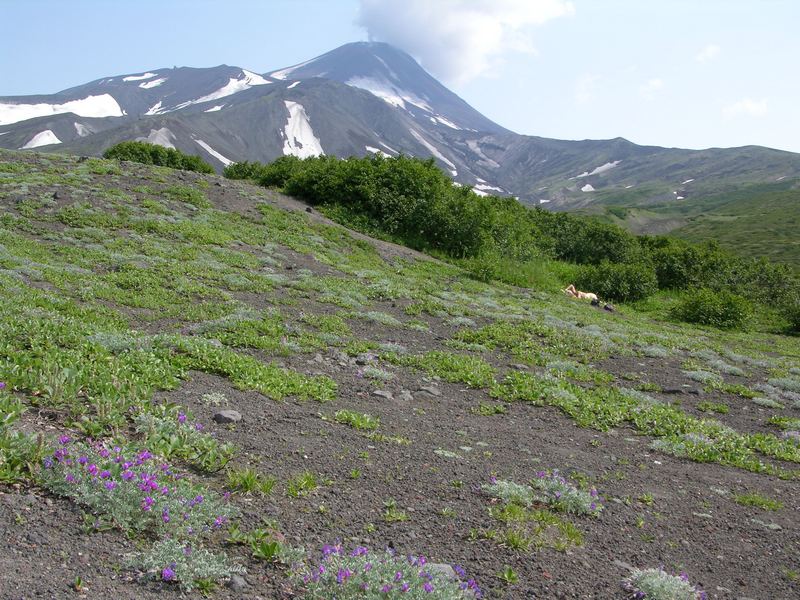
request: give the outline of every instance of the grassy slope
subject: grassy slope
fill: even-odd
[[[595,448],[617,455],[627,452],[621,437],[664,441],[658,463],[678,466],[688,487],[708,468],[713,480],[733,471],[740,487],[772,487],[788,503],[789,483],[776,478],[796,476],[797,450],[779,438],[744,395],[769,378],[791,378],[800,350],[797,339],[761,334],[726,333],[667,323],[624,307],[614,316],[553,294],[475,282],[454,267],[424,259],[391,244],[369,241],[306,214],[292,201],[240,182],[125,163],[5,152],[0,155],[0,375],[24,407],[50,415],[48,425],[24,422],[29,433],[49,433],[54,426],[77,437],[116,434],[141,445],[155,443],[148,433],[131,431],[131,415],[150,414],[153,396],[207,411],[193,393],[182,393],[197,380],[215,383],[204,391],[254,394],[258,401],[248,405],[250,422],[269,422],[274,411],[266,398],[309,398],[333,403],[333,409],[306,409],[291,446],[276,455],[286,435],[295,435],[294,417],[281,422],[279,434],[251,447],[265,432],[236,437],[236,427],[218,429],[219,439],[247,449],[222,472],[194,462],[192,449],[162,450],[182,467],[210,471],[195,480],[219,490],[236,468],[251,464],[275,474],[289,494],[276,504],[293,540],[313,546],[321,539],[360,542],[365,527],[377,544],[398,543],[403,552],[428,552],[418,544],[437,544],[440,559],[461,562],[496,594],[548,595],[537,566],[515,543],[513,524],[488,516],[479,496],[460,492],[450,499],[462,520],[454,522],[436,501],[442,490],[430,486],[444,477],[449,491],[477,487],[486,473],[521,471],[519,444],[533,444],[547,468],[564,468],[579,445],[586,469],[608,498],[643,494],[650,484],[632,489],[621,472],[633,462],[628,477],[640,482],[653,449],[610,465]],[[618,532],[634,526],[613,510],[608,520],[566,522],[564,514],[547,510],[545,529],[525,529],[529,545],[542,545],[567,593],[577,597],[586,581],[610,594],[619,587],[605,544],[629,544]],[[697,386],[681,369],[716,373],[707,393],[733,406],[730,431],[699,419],[696,410],[624,395],[620,388],[658,389],[656,382],[668,372],[679,382]],[[466,430],[480,433],[495,407],[514,412],[507,432],[510,448],[496,442],[456,463]],[[434,406],[417,401],[398,416],[390,403],[376,401],[370,391],[392,385],[388,376],[412,391],[421,384],[440,385],[446,392]],[[386,436],[367,440],[326,427],[334,410],[351,406],[380,416]],[[340,520],[337,513],[365,502],[373,487],[419,511],[407,524],[388,526],[398,514],[379,516],[388,502]],[[291,495],[297,469],[320,471],[330,455],[341,456],[341,467],[318,477],[333,492],[311,497],[312,505]],[[682,546],[668,539],[656,542],[642,557],[656,566],[664,555],[696,572],[707,569],[704,555],[682,554]],[[410,486],[401,475],[371,473],[366,460],[363,488],[353,471],[354,449],[366,445],[376,461],[385,454],[398,473],[421,473]],[[764,575],[747,596],[769,588],[776,598],[789,592],[782,571],[787,565],[756,549]],[[657,531],[683,535],[684,524],[672,515],[693,510],[681,495],[667,497]],[[586,531],[588,572],[576,571],[556,552],[580,541],[574,526]],[[446,541],[426,539],[414,520],[424,515],[431,532],[459,526]],[[495,574],[511,563],[523,581],[509,591]],[[244,509],[243,530],[257,526],[250,499],[233,498]],[[792,417],[791,399],[772,388],[782,407],[770,413]],[[368,351],[377,373],[346,362]],[[685,432],[708,437],[707,446],[686,449]],[[670,452],[737,467],[689,463],[669,457]],[[236,554],[249,570],[260,573],[264,566],[246,553]],[[556,429],[529,430],[520,424],[548,422]],[[749,371],[746,378],[730,378],[734,363]],[[509,362],[524,364],[523,376],[508,369]],[[271,566],[268,581],[286,576]],[[236,553],[212,538],[210,547]],[[727,575],[708,577],[722,585]],[[465,542],[474,529],[479,540]],[[622,436],[614,428],[632,428]]]
[[[796,233],[800,228],[800,190],[795,182],[787,181],[778,183],[743,186],[739,190],[721,194],[695,194],[685,200],[643,208],[630,207],[626,202],[614,202],[616,207],[595,207],[584,212],[597,215],[639,234],[670,234],[695,242],[717,240],[724,248],[747,257],[764,257],[800,268],[800,239]]]

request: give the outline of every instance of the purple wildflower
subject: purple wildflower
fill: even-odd
[[[154,503],[155,502],[153,498],[149,496],[146,496],[143,500],[141,504],[142,510],[147,511],[151,510],[152,507]]]
[[[76,483],[76,479],[72,473],[67,473],[65,476],[65,480],[70,483]]]
[[[202,424],[198,422],[199,423],[195,423],[194,427],[196,431],[200,432],[204,428]]]
[[[88,462],[88,458],[86,456],[82,456],[78,458],[78,463],[82,465],[86,464]]]
[[[427,593],[431,593],[434,591],[434,587],[433,586],[430,582],[426,582],[423,586],[423,588]]]
[[[121,474],[122,479],[126,481],[130,481],[131,479],[135,477],[135,475],[132,471],[128,470],[124,470]]]
[[[67,435],[63,435],[59,437],[59,442],[61,445],[65,445],[69,443],[72,439]]]
[[[171,581],[175,579],[175,573],[173,569],[169,567],[165,567],[162,571],[161,575],[163,580],[166,581]]]
[[[368,549],[366,547],[362,546],[357,546],[350,554],[351,557],[355,557],[365,555],[368,553]]]
[[[45,467],[46,468],[52,468],[53,466],[53,461],[51,457],[46,457],[43,459],[43,463]]]
[[[113,480],[109,480],[104,483],[104,487],[109,491],[113,490],[117,487],[117,483]]]
[[[111,477],[111,472],[108,470],[104,470],[99,473],[99,477],[102,479],[107,479]]]
[[[389,584],[385,584],[381,589],[381,593],[387,594],[391,592],[392,588],[393,587]]]
[[[4,382],[0,382],[0,390],[4,389],[6,387],[6,383]]]
[[[180,424],[184,424],[186,420],[186,414],[182,413],[179,413],[177,419]]]
[[[98,471],[99,471],[98,467],[94,464],[92,464],[87,467],[87,471],[93,476],[97,475]]]
[[[402,593],[406,593],[410,589],[410,585],[407,583],[403,583],[400,589]]]
[[[337,577],[336,579],[338,584],[343,584],[347,579],[353,575],[353,572],[346,568],[340,568],[337,573]]]
[[[403,576],[402,572],[398,571],[395,575],[394,577],[394,581],[398,582],[402,580]]]
[[[460,565],[456,564],[455,563],[452,567],[455,573],[461,578],[466,578],[466,572],[464,568]]]
[[[162,511],[162,515],[161,518],[163,523],[169,523],[170,519],[168,507],[164,507]]]

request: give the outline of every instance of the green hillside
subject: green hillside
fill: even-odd
[[[535,284],[523,287],[479,279],[474,264],[438,260],[413,249],[346,229],[295,198],[242,181],[134,163],[4,151],[0,153],[0,551],[0,597],[78,597],[162,599],[169,594],[226,598],[475,598],[479,587],[485,598],[628,598],[648,577],[698,598],[693,586],[738,597],[790,598],[798,595],[797,480],[800,475],[800,340],[777,331],[768,307],[760,305],[750,332],[689,326],[664,318],[683,295],[662,292],[638,304],[596,307]],[[574,265],[543,261],[547,281],[574,272]]]

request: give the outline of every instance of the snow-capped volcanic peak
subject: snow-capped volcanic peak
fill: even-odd
[[[47,145],[62,143],[60,139],[53,133],[53,131],[49,129],[38,133],[22,147],[19,149],[29,149]]]
[[[139,81],[156,77],[156,73],[149,72],[139,75],[134,75],[123,77],[122,82],[128,82]]]
[[[35,104],[0,103],[0,125],[5,125],[15,123],[33,118],[71,112],[78,116],[85,117],[120,117],[126,114],[111,94],[89,95],[82,99],[69,101],[58,104],[39,103]]]
[[[324,155],[320,141],[315,135],[304,107],[299,103],[286,100],[284,103],[289,113],[288,121],[284,129],[285,139],[283,149],[284,155],[293,155],[302,158]]]

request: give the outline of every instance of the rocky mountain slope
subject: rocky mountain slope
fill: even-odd
[[[358,156],[376,153],[430,156],[459,183],[475,186],[476,192],[518,196],[522,201],[561,210],[602,205],[643,206],[702,197],[738,189],[741,185],[787,181],[796,183],[800,175],[800,155],[759,147],[702,150],[698,151],[640,146],[622,139],[569,141],[515,134],[483,116],[421,68],[410,56],[384,43],[351,43],[303,63],[261,75],[236,67],[160,69],[105,78],[48,96],[0,97],[0,147],[52,149],[95,156],[112,144],[128,139],[142,139],[201,155],[220,169],[231,161],[254,160],[266,162],[284,154]]]

